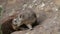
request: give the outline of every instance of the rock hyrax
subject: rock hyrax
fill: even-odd
[[[29,10],[31,11],[27,10],[24,10],[26,11],[21,11],[15,19],[13,19],[12,24],[14,25],[12,25],[15,30],[20,26],[23,24],[24,24],[30,29],[32,29],[32,25],[30,25],[36,21],[36,15],[33,11]]]

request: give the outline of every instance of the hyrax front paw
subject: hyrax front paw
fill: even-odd
[[[32,24],[27,24],[27,28],[28,26],[29,30],[32,30],[33,29],[31,25]]]

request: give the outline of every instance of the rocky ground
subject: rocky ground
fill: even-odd
[[[2,16],[0,20],[0,21],[3,19],[14,14],[16,12],[22,11],[26,9],[33,9],[37,16],[37,19],[38,23],[41,23],[35,27],[34,28],[34,29],[30,31],[31,30],[18,31],[16,31],[10,34],[60,34],[60,0],[0,0],[0,5],[2,6],[3,10],[1,13],[2,13],[1,16]],[[3,20],[3,21],[4,21],[5,20]],[[1,23],[2,23],[3,22],[1,22]]]

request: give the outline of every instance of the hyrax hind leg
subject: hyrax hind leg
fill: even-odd
[[[32,30],[32,25],[30,24],[25,25],[30,29],[28,30]]]

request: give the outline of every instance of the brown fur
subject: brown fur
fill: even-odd
[[[11,19],[2,24],[1,29],[2,29],[2,33],[5,34],[9,34],[15,31],[12,27],[11,25],[12,21],[11,23],[12,19]]]
[[[12,27],[12,19],[14,19],[16,17],[17,13],[14,14],[14,15],[6,17],[0,21],[2,23],[1,27],[2,31],[3,34],[10,34],[10,33],[15,31]]]
[[[36,18],[36,14],[31,10],[25,10],[19,13],[17,18],[14,18],[12,23],[14,28],[16,31],[17,29],[17,28],[23,24],[24,24],[30,29],[32,29],[32,25],[31,24],[35,22],[37,17]],[[15,26],[16,27],[14,27],[14,26]]]
[[[3,34],[9,34],[17,30],[14,30],[14,28],[13,28],[14,26],[12,26],[13,24],[12,24],[12,21],[13,19],[16,18],[16,14],[13,15],[6,18],[3,20],[2,24],[3,23],[2,26],[1,26],[2,28],[1,29],[2,29]],[[29,28],[31,27],[32,28],[32,25],[31,25],[33,22],[35,22],[36,19],[36,14],[33,12],[33,15],[32,16],[29,16],[29,15],[28,16],[26,16],[28,20],[25,21],[25,20],[22,21],[23,24],[28,25],[29,24],[30,26],[28,26]],[[26,14],[27,13],[29,14],[29,12],[28,11],[25,12],[25,15],[28,15]],[[28,18],[28,16],[31,18],[32,18],[31,20]],[[31,15],[32,11],[30,12]],[[24,13],[24,12],[21,12],[21,13]],[[17,14],[18,15],[18,14]],[[33,17],[33,18],[32,18]],[[22,25],[22,24],[21,25]]]

